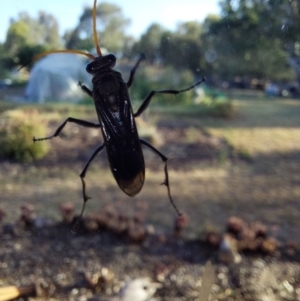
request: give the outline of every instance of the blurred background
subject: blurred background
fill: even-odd
[[[216,83],[223,81],[245,87],[273,85],[267,90],[271,93],[279,93],[283,88],[285,94],[295,92],[299,79],[298,10],[298,1],[279,1],[275,2],[261,1],[230,1],[212,2],[208,5],[201,1],[189,0],[184,5],[167,1],[160,3],[154,0],[145,10],[141,10],[133,2],[99,3],[98,8],[98,29],[101,46],[118,55],[120,60],[135,58],[139,52],[145,52],[149,62],[172,67],[179,71],[188,70],[195,76],[205,75]],[[2,10],[0,38],[1,46],[1,77],[5,78],[6,73],[29,61],[34,55],[43,51],[55,49],[78,49],[90,51],[94,48],[91,21],[91,5],[78,0],[50,3],[33,0],[29,7],[14,1]],[[141,1],[141,6],[147,4]]]
[[[151,90],[166,89],[184,89],[204,77],[205,83],[177,96],[156,94],[145,114],[137,120],[140,136],[148,140],[169,158],[169,172],[172,195],[178,208],[186,214],[188,222],[184,224],[184,237],[188,239],[201,239],[209,232],[221,237],[231,216],[237,217],[249,223],[260,222],[266,227],[275,247],[290,245],[299,247],[300,239],[300,41],[300,0],[250,0],[196,1],[188,0],[183,2],[165,1],[139,1],[138,5],[132,1],[97,2],[97,34],[103,53],[115,53],[118,59],[116,69],[121,71],[125,82],[140,53],[147,55],[137,71],[130,94],[135,112]],[[91,78],[84,69],[88,61],[87,57],[68,54],[55,54],[44,57],[19,69],[36,55],[45,51],[61,49],[77,49],[95,54],[92,27],[92,1],[32,1],[28,3],[11,0],[9,4],[1,8],[0,25],[0,205],[8,221],[19,220],[21,205],[33,204],[37,215],[56,221],[61,220],[60,205],[71,202],[78,213],[82,206],[81,183],[78,176],[95,148],[103,141],[100,131],[80,127],[74,124],[67,124],[60,138],[34,143],[31,138],[51,135],[68,116],[98,122],[92,99],[81,93],[78,80],[91,87]],[[91,165],[86,177],[87,193],[93,198],[87,203],[86,216],[98,212],[115,212],[118,220],[120,212],[133,216],[143,202],[143,206],[142,222],[153,227],[155,233],[171,233],[174,229],[175,212],[169,202],[165,187],[159,185],[163,180],[163,162],[154,154],[145,149],[146,167],[146,180],[142,192],[134,198],[127,197],[117,186],[110,172],[105,152],[97,156]]]

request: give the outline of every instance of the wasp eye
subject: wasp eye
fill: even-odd
[[[116,62],[116,56],[112,54],[109,54],[103,58],[105,61],[107,65],[107,67],[112,68],[115,66]]]
[[[113,54],[108,54],[107,57],[108,60],[112,62],[115,62],[116,60],[116,56]]]
[[[91,74],[95,73],[96,66],[93,65],[95,65],[94,62],[89,62],[91,63],[87,64],[86,69],[87,72]]]
[[[100,56],[98,57],[93,61],[89,63],[86,67],[86,71],[91,74],[93,75],[94,74],[108,68],[111,69],[115,66],[116,62],[116,58],[115,55],[111,54],[109,54],[105,56]]]

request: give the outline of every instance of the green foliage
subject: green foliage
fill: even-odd
[[[204,98],[200,99],[199,105],[200,104],[204,109],[205,112],[206,110],[206,115],[212,116],[218,118],[225,118],[229,119],[234,117],[236,114],[236,109],[233,103],[226,95],[219,91],[211,88],[206,87],[204,88],[205,94]]]
[[[232,80],[236,75],[247,80],[252,78],[283,82],[294,80],[296,75],[300,82],[300,75],[298,65],[300,54],[300,7],[298,1],[274,0],[224,0],[220,1],[221,15],[209,15],[203,23],[192,21],[180,23],[174,31],[167,31],[160,24],[152,23],[138,41],[126,34],[126,28],[130,21],[123,14],[122,10],[119,6],[105,2],[99,3],[97,10],[97,28],[100,45],[109,51],[130,59],[142,52],[146,54],[147,60],[152,64],[161,64],[168,66],[179,72],[184,72],[188,69],[196,77],[203,76],[217,80]],[[58,35],[58,25],[54,17],[44,12],[40,12],[36,19],[23,12],[13,19],[8,30],[5,43],[0,46],[0,75],[5,76],[7,70],[20,64],[41,50],[61,49],[61,41]],[[65,48],[91,50],[94,46],[92,23],[92,7],[85,7],[78,21],[78,25],[64,34]],[[143,74],[138,89],[144,92],[137,92],[135,98],[139,98],[149,91],[147,83],[149,78],[148,74]],[[162,82],[173,87],[176,75],[171,74],[169,80]],[[154,78],[153,86],[161,86]]]
[[[149,26],[145,33],[141,36],[140,40],[133,45],[133,48],[132,53],[144,53],[146,56],[148,61],[151,63],[155,62],[160,56],[159,48],[160,46],[160,41],[164,32],[164,30],[162,26],[156,23],[153,23],[153,24]]]
[[[12,81],[11,87],[17,88],[15,87],[21,87],[25,88],[28,83],[28,80],[16,79]]]
[[[220,149],[218,153],[218,160],[221,165],[224,165],[228,160],[230,156],[230,153],[228,148],[226,147],[224,147]]]
[[[32,45],[24,44],[26,45],[22,45],[17,52],[17,56],[16,54],[17,60],[17,64],[19,65],[23,65],[27,63],[32,60],[32,59],[35,55],[39,54],[48,50],[45,46],[41,45]],[[30,68],[32,65],[31,63],[28,67]]]
[[[163,110],[175,113],[182,113],[187,110],[203,116],[210,116],[220,118],[232,118],[236,115],[236,110],[233,103],[222,93],[214,89],[204,88],[205,96],[200,96],[196,97],[195,89],[182,93],[176,96],[168,94],[156,94],[151,103],[151,108],[158,109],[163,107]],[[188,87],[194,83],[194,78],[191,72],[187,70],[180,72],[175,71],[172,67],[161,69],[157,67],[149,67],[140,70],[130,91],[130,95],[136,107],[147,97],[152,90],[159,90],[174,89],[179,90]]]
[[[182,70],[187,69],[194,73],[192,74],[198,75],[200,70],[201,61],[203,58],[203,49],[201,41],[200,36],[202,29],[201,24],[196,22],[187,22],[179,25],[177,31],[173,33],[171,32],[164,32],[162,35],[159,48],[160,56],[164,64],[171,66],[178,70]]]
[[[203,60],[203,49],[200,37],[201,37],[202,27],[201,23],[191,21],[180,23],[177,27],[177,29],[173,32],[165,30],[160,24],[154,23],[149,26],[145,33],[141,36],[140,40],[135,43],[132,48],[132,54],[140,53],[144,53],[150,63],[160,62],[167,66],[170,66],[178,71],[190,70],[195,75],[199,75],[201,60]]]
[[[217,75],[223,79],[236,76],[260,78],[282,81],[293,79],[293,73],[287,61],[289,54],[287,50],[287,34],[282,29],[288,17],[288,1],[269,1],[257,1],[253,0],[247,1],[242,0],[236,1],[224,0],[220,2],[221,8],[221,18],[208,17],[204,23],[204,32],[202,36],[202,41],[206,51],[213,49],[217,55],[217,59],[210,63],[206,64],[205,68],[209,73]]]
[[[153,68],[149,67],[139,71],[139,75],[135,79],[133,86],[130,91],[131,98],[134,100],[141,101],[146,98],[149,93],[153,90],[157,90],[174,89],[179,90],[188,87],[194,83],[194,78],[191,72],[187,70],[184,70],[180,72],[175,71],[173,67],[163,68],[163,69],[155,67]],[[156,94],[150,106],[160,105],[175,104],[189,104],[193,103],[195,91],[191,90],[180,94],[176,96],[168,94]]]
[[[210,108],[210,115],[214,117],[223,118],[232,118],[235,116],[236,112],[232,102],[230,100],[226,100],[224,99],[222,100],[217,100],[211,101]]]
[[[23,20],[19,20],[19,21],[12,23],[9,28],[7,33],[6,40],[4,44],[4,46],[5,50],[15,54],[21,45],[25,44],[26,42],[27,37],[29,34],[30,29],[28,24]]]
[[[32,139],[34,136],[43,137],[46,133],[46,122],[41,117],[37,111],[24,111],[16,109],[17,110],[6,111],[1,114],[0,129],[0,157],[3,159],[10,159],[22,162],[27,162],[44,157],[47,153],[49,148],[47,141],[40,143],[34,143]]]
[[[16,65],[15,58],[10,56],[9,53],[5,52],[4,53],[3,47],[0,47],[0,78],[5,78],[9,76],[9,70],[12,68]]]
[[[23,12],[19,14],[17,19],[11,21],[11,23],[7,32],[5,43],[0,48],[0,66],[5,70],[10,70],[14,67],[18,66],[23,63],[29,61],[36,54],[46,50],[62,48],[58,30],[58,24],[55,18],[50,14],[40,11],[37,18],[33,18],[26,13]]]
[[[121,8],[117,5],[106,2],[102,2],[97,7],[97,28],[101,47],[108,49],[111,52],[117,53],[122,51],[124,45],[126,44],[127,38],[125,31],[126,26],[129,25],[129,19],[125,18]],[[78,24],[75,29],[65,34],[64,38],[66,42],[66,47],[69,49],[86,49],[90,50],[94,45],[92,26],[92,7],[85,7]]]
[[[59,33],[58,23],[54,16],[44,11],[39,11],[37,17],[33,18],[26,13],[19,13],[19,19],[24,21],[28,24],[30,28],[30,32],[27,38],[27,43],[31,45],[38,45],[42,44],[48,48],[57,49],[62,47],[60,38]]]

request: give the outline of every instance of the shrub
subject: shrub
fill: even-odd
[[[27,162],[44,157],[47,153],[49,148],[47,141],[40,143],[33,143],[33,136],[44,137],[46,133],[47,124],[45,120],[43,120],[37,111],[24,111],[16,109],[7,111],[1,114],[0,125],[0,157],[3,159],[10,159],[22,162]]]
[[[217,101],[213,101],[211,105],[211,115],[214,117],[226,118],[230,118],[234,117],[235,113],[236,113],[232,101],[228,100],[215,100]]]
[[[201,97],[200,101],[198,100],[199,105],[202,105],[204,110],[206,114],[214,117],[225,118],[229,119],[234,117],[236,114],[236,108],[231,100],[226,97],[226,96],[221,94],[213,93],[209,90],[205,89],[205,95]]]

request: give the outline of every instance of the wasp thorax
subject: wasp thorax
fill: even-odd
[[[116,59],[115,55],[111,54],[108,54],[108,55],[96,57],[94,61],[90,62],[87,66],[86,69],[87,72],[93,75],[100,71],[104,69],[112,69],[115,65],[116,63]]]

